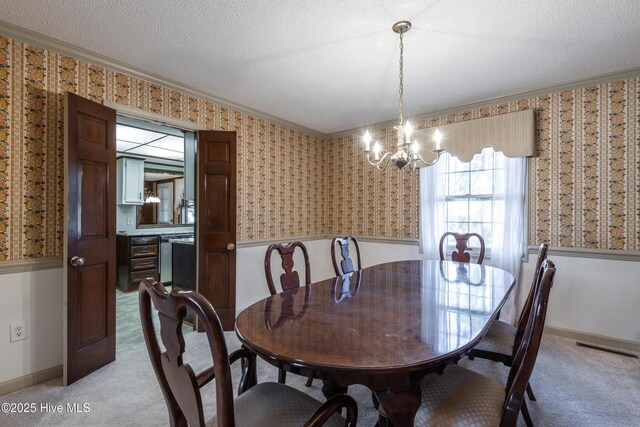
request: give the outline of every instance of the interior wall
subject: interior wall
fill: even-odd
[[[62,268],[57,268],[30,272],[0,274],[0,334],[0,383],[62,364]],[[10,343],[10,332],[9,323],[25,320],[27,335],[25,340]]]
[[[379,172],[364,162],[358,133],[326,141],[289,128],[93,64],[0,36],[0,261],[61,256],[63,206],[62,97],[69,90],[99,102],[105,99],[127,106],[201,124],[210,129],[238,131],[238,241],[246,241],[294,236],[345,235],[417,239],[418,235],[418,174],[393,171]],[[529,242],[548,241],[552,246],[640,251],[640,200],[637,189],[640,184],[639,78],[554,93],[419,121],[421,128],[534,107],[537,111],[539,156],[529,160]],[[60,364],[62,360],[62,269],[0,275],[0,361],[0,383]],[[637,326],[640,322],[629,302],[638,300],[637,273],[639,263],[562,257],[549,315],[549,324],[573,330],[639,341]],[[242,309],[266,295],[263,266],[266,245],[239,247],[237,309]],[[399,259],[420,258],[417,246],[362,241],[364,266]],[[331,277],[329,239],[308,240],[313,281]],[[8,345],[8,323],[26,319],[30,339]],[[373,133],[387,147],[394,143],[392,128],[380,128]]]
[[[100,103],[106,100],[132,108],[194,123],[212,130],[235,130],[238,135],[237,163],[238,195],[237,237],[239,241],[322,234],[324,225],[323,146],[322,140],[314,136],[165,87],[26,43],[20,42],[0,35],[0,203],[0,261],[57,256],[62,255],[63,223],[63,100],[66,90]]]
[[[238,196],[237,239],[241,241],[322,234],[324,225],[323,144],[317,137],[147,81],[0,35],[0,262],[61,256],[62,252],[64,203],[63,186],[63,100],[66,90],[98,102],[106,100],[132,108],[194,123],[213,130],[236,130],[238,137],[237,162]],[[3,293],[0,321],[0,355],[4,365],[0,370],[0,383],[61,364],[62,358],[62,272],[58,269],[50,272],[31,272],[0,275],[0,289]],[[16,343],[8,343],[9,322],[25,319],[32,331],[27,340]]]
[[[637,304],[640,299],[640,288],[637,277],[640,272],[640,263],[636,262],[591,258],[581,258],[551,254],[547,257],[554,262],[557,270],[550,296],[548,311],[545,325],[573,332],[632,341],[640,348],[640,312],[637,308]],[[519,302],[521,308],[527,296],[531,285],[536,259],[535,254],[530,254],[528,261],[523,264],[521,272]]]
[[[419,129],[532,108],[536,110],[537,157],[528,159],[528,189],[529,197],[528,228],[530,245],[546,242],[553,247],[640,251],[640,197],[637,190],[640,186],[640,77],[535,96],[451,114],[418,120],[414,125]],[[382,236],[418,239],[418,173],[397,172],[392,166],[383,173],[368,165],[362,151],[361,133],[353,133],[328,141],[326,152],[327,224],[326,233],[333,234],[348,230],[358,236]],[[371,130],[373,135],[387,150],[395,146],[397,138],[391,126]]]

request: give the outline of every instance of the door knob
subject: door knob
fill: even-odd
[[[77,256],[73,256],[70,260],[69,262],[71,266],[76,267],[81,266],[85,264],[85,260],[83,257]]]
[[[235,248],[235,244],[233,243],[229,243],[226,245],[226,249],[230,251],[234,250]]]

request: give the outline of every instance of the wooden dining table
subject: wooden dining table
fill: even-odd
[[[381,264],[268,297],[248,307],[236,319],[235,330],[242,344],[276,367],[305,376],[311,375],[322,380],[325,397],[347,391],[348,385],[361,384],[374,391],[386,417],[397,426],[412,426],[421,402],[420,382],[428,373],[441,372],[449,364],[458,360],[479,342],[505,302],[515,282],[514,277],[504,270],[481,265],[446,261],[412,260]]]

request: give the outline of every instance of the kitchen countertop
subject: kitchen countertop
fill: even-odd
[[[172,238],[168,240],[169,243],[186,244],[194,245],[194,238],[192,237],[190,238]]]
[[[181,227],[179,228],[160,228],[140,229],[124,231],[119,231],[115,234],[126,236],[136,236],[159,235],[166,235],[177,234],[175,235],[193,234],[194,231],[193,227]]]

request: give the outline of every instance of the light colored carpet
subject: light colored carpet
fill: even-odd
[[[545,336],[531,382],[539,401],[528,403],[533,419],[537,426],[640,426],[640,360],[576,346],[574,341],[554,336]],[[119,353],[116,361],[93,374],[68,387],[62,387],[60,379],[29,388],[0,398],[0,402],[36,403],[38,412],[31,414],[12,414],[0,413],[0,426],[168,426],[166,406],[149,362],[144,343],[136,346],[129,346]],[[210,358],[204,335],[192,333],[185,336],[189,357],[185,359],[198,369],[204,368]],[[359,402],[359,426],[373,426],[377,418],[368,390],[361,386],[351,386],[348,392]],[[465,359],[460,363],[503,382],[508,372],[508,367],[482,360],[469,361]],[[322,400],[319,381],[315,380],[311,388],[304,387],[305,378],[288,374],[287,383]],[[215,409],[215,394],[213,384],[208,384],[203,391],[206,415],[214,414]],[[277,380],[277,369],[262,362],[258,368],[260,382]],[[66,408],[67,403],[89,404],[89,413],[67,413]],[[63,405],[63,413],[41,411],[40,404]],[[230,351],[240,346],[234,333],[227,333],[227,341]],[[234,379],[239,379],[238,367],[233,370]]]

